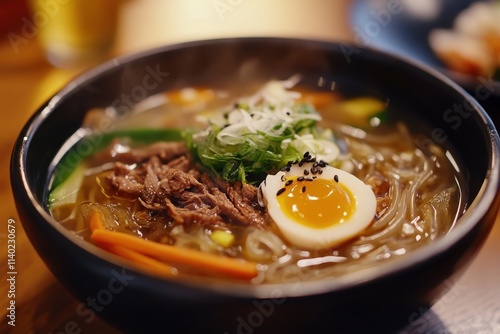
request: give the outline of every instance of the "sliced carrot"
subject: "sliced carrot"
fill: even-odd
[[[158,275],[160,276],[169,277],[175,276],[177,274],[176,270],[168,265],[153,258],[147,256],[128,248],[122,246],[114,245],[108,245],[103,248],[119,256],[132,261],[140,268]]]
[[[241,279],[251,279],[257,275],[257,264],[255,263],[202,252],[190,249],[167,245],[143,239],[129,234],[101,229],[95,229],[92,233],[91,238],[95,241],[106,245],[119,246],[133,250],[144,255],[153,257],[171,264],[184,265],[190,266],[207,272],[211,272]]]
[[[117,255],[132,261],[139,267],[145,270],[152,272],[161,276],[167,276],[169,277],[175,275],[176,273],[173,268],[164,263],[150,257],[144,255],[135,251],[122,246],[114,245],[107,245],[103,247],[103,248]],[[91,215],[89,219],[89,224],[91,232],[99,229],[104,230],[105,228],[103,220],[101,215],[98,211],[94,211]]]
[[[170,102],[177,105],[191,107],[205,104],[215,99],[216,95],[212,89],[200,88],[183,88],[185,89],[176,90],[165,93]]]
[[[93,232],[97,229],[103,229],[105,228],[103,220],[100,213],[98,211],[94,211],[91,215],[89,219],[89,225],[91,232]]]
[[[298,100],[298,102],[304,102],[312,104],[316,108],[322,108],[335,102],[339,100],[339,95],[330,91],[317,91],[301,90],[297,90],[301,93],[301,97]]]

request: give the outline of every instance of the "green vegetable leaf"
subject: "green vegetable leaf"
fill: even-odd
[[[120,138],[128,138],[135,143],[149,144],[159,141],[180,141],[185,139],[189,130],[169,129],[134,129],[130,130],[122,130],[106,133],[100,133],[96,132],[77,141],[68,151],[57,164],[53,176],[53,181],[51,187],[51,191],[56,188],[67,179],[82,162],[87,157],[101,150],[110,144],[113,139]]]
[[[282,82],[272,81],[255,95],[238,101],[231,110],[222,113],[223,118],[210,120],[207,130],[201,133],[196,133],[187,141],[193,155],[203,165],[214,173],[219,175],[228,181],[240,181],[244,183],[258,184],[265,178],[267,174],[276,172],[283,167],[290,161],[300,160],[303,154],[310,149],[311,154],[320,153],[321,147],[325,138],[324,133],[316,126],[321,117],[311,104],[297,103],[295,93],[287,90]],[[329,158],[335,159],[340,150],[329,150],[335,155],[330,154]],[[330,135],[331,140],[327,146],[336,145]],[[322,144],[318,145],[317,140],[321,140]]]

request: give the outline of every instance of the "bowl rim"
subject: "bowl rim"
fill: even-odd
[[[493,122],[478,102],[456,83],[437,70],[427,65],[387,51],[369,47],[362,48],[369,53],[380,56],[427,73],[431,77],[457,92],[475,108],[473,114],[483,122],[481,129],[489,140],[487,173],[476,196],[452,230],[442,237],[428,245],[416,249],[404,256],[404,261],[393,260],[371,268],[333,278],[299,282],[301,288],[297,288],[297,281],[271,284],[253,284],[224,280],[222,285],[220,280],[213,281],[205,278],[185,279],[169,279],[160,277],[138,268],[131,263],[113,254],[109,253],[86,241],[76,237],[72,232],[67,230],[48,213],[42,203],[38,202],[30,187],[26,173],[26,153],[32,138],[41,124],[65,97],[78,90],[80,85],[106,74],[116,68],[147,57],[176,50],[220,43],[244,43],[248,41],[270,43],[306,43],[324,51],[333,50],[340,45],[356,46],[348,42],[282,37],[229,37],[191,41],[162,46],[139,52],[114,58],[84,72],[69,82],[44,103],[25,124],[18,137],[11,156],[11,181],[21,181],[21,185],[10,182],[16,199],[18,190],[27,199],[40,217],[63,237],[88,253],[106,262],[135,271],[147,277],[200,290],[209,290],[225,295],[253,298],[268,298],[279,289],[283,297],[298,297],[326,293],[348,289],[375,280],[379,280],[419,264],[442,253],[455,244],[473,229],[486,214],[493,203],[500,187],[500,139]]]

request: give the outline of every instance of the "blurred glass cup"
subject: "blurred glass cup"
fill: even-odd
[[[97,62],[105,58],[112,46],[116,35],[119,7],[122,0],[29,0],[34,19],[37,15],[47,18],[38,27],[38,38],[47,55],[48,60],[55,66],[64,68],[81,66]]]

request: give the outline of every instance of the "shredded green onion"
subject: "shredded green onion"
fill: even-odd
[[[207,168],[229,181],[257,184],[261,182],[267,174],[275,172],[284,166],[290,161],[300,160],[304,153],[308,151],[319,159],[332,163],[338,156],[340,151],[334,140],[331,132],[320,129],[317,124],[322,118],[312,105],[305,103],[297,103],[300,93],[289,90],[296,82],[293,78],[286,81],[272,81],[268,83],[254,95],[241,99],[230,109],[219,118],[207,120],[207,130],[195,134],[188,141],[194,156]]]

